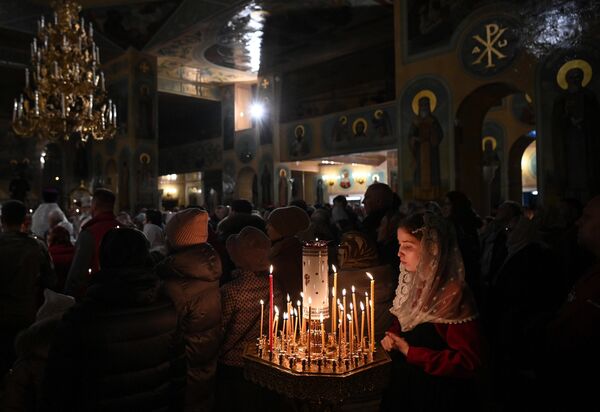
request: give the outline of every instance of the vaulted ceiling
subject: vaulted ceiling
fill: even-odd
[[[188,79],[200,83],[226,83],[255,80],[258,66],[256,45],[262,43],[262,64],[271,68],[284,70],[345,54],[352,48],[374,45],[381,41],[382,35],[391,40],[392,0],[261,0],[254,1],[242,0],[80,0],[83,18],[94,23],[98,43],[105,62],[130,47],[155,55],[158,60],[159,76],[181,78],[183,71]],[[0,28],[33,35],[39,15],[51,16],[50,0],[3,0],[0,6]],[[22,57],[26,58],[27,46]]]

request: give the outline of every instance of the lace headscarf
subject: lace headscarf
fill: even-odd
[[[451,227],[442,217],[429,213],[424,213],[424,226],[412,232],[418,239],[419,231],[421,236],[421,257],[416,272],[409,272],[401,263],[399,282],[391,311],[398,319],[403,331],[409,331],[419,324],[430,322],[434,323],[455,324],[473,320],[478,316],[472,295],[465,282],[464,266],[457,244],[455,235]]]

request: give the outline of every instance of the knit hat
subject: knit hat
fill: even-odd
[[[226,242],[226,248],[231,258],[238,268],[245,270],[256,272],[268,270],[269,264],[269,253],[271,245],[270,239],[260,230],[251,226],[246,226],[239,234],[230,235]]]
[[[206,243],[208,238],[208,212],[198,209],[186,209],[172,215],[166,227],[165,232],[169,246],[174,249],[179,249],[198,244]]]
[[[267,224],[271,225],[282,237],[288,237],[296,235],[299,232],[308,228],[310,221],[308,214],[303,210],[296,206],[290,206],[278,208],[272,211],[267,220]]]

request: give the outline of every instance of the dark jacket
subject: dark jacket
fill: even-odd
[[[58,244],[48,246],[48,251],[54,264],[57,278],[57,282],[56,289],[61,292],[64,290],[65,282],[74,257],[75,249],[73,245]]]
[[[182,409],[185,380],[185,361],[183,340],[178,328],[177,314],[172,304],[161,291],[158,276],[146,269],[121,269],[109,272],[103,271],[97,273],[84,300],[66,313],[56,331],[55,338],[51,346],[43,386],[43,410],[58,411],[166,411]]]
[[[33,323],[37,309],[41,303],[41,293],[46,286],[51,289],[55,288],[56,279],[51,259],[44,244],[32,236],[19,232],[0,233],[0,330],[4,332],[11,330],[17,331],[26,327]]]
[[[186,398],[186,410],[210,410],[214,402],[214,383],[221,331],[221,297],[219,287],[219,279],[221,275],[221,262],[219,256],[209,244],[205,243],[173,252],[157,266],[158,275],[164,280],[167,292],[175,304],[185,337],[188,366]]]

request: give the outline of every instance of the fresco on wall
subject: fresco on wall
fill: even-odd
[[[476,8],[487,2],[483,0],[471,0],[441,1],[406,0],[403,12],[403,26],[407,27],[406,40],[407,55],[415,55],[436,49],[445,47],[449,45],[453,34],[464,18]]]
[[[511,109],[513,114],[520,122],[531,125],[535,125],[535,115],[531,97],[525,93],[520,93],[512,96]]]
[[[448,189],[449,179],[449,134],[451,129],[450,118],[449,96],[443,84],[435,78],[425,77],[414,82],[404,91],[400,100],[401,104],[401,123],[404,127],[402,141],[402,147],[406,149],[401,151],[402,162],[405,179],[404,186],[413,198],[422,200],[439,199],[442,193]]]
[[[327,117],[323,120],[322,125],[323,146],[331,152],[347,149],[358,150],[370,150],[394,143],[396,139],[393,126],[395,119],[394,110],[392,106],[376,108],[367,111],[362,111],[355,113],[345,114],[339,114]]]
[[[222,97],[223,139],[223,150],[232,150],[234,147],[234,136],[235,132],[234,125],[235,116],[234,113],[233,90],[233,86],[226,86],[223,91]]]
[[[159,158],[159,174],[163,175],[170,173],[185,173],[209,169],[215,169],[220,168],[223,156],[223,150],[219,139],[212,139],[212,140],[193,143],[171,147],[161,148],[161,154]]]
[[[482,133],[482,156],[483,178],[486,185],[486,201],[492,209],[497,206],[501,201],[501,186],[502,166],[504,139],[504,130],[500,124],[493,122],[487,122],[483,124]]]
[[[266,155],[262,157],[259,168],[260,180],[260,185],[261,201],[263,206],[269,205],[273,205],[273,161],[270,155]]]
[[[288,154],[291,159],[297,159],[304,158],[311,152],[312,144],[312,133],[311,128],[308,124],[302,123],[304,124],[292,124],[287,127],[287,133],[286,131],[288,146]]]

